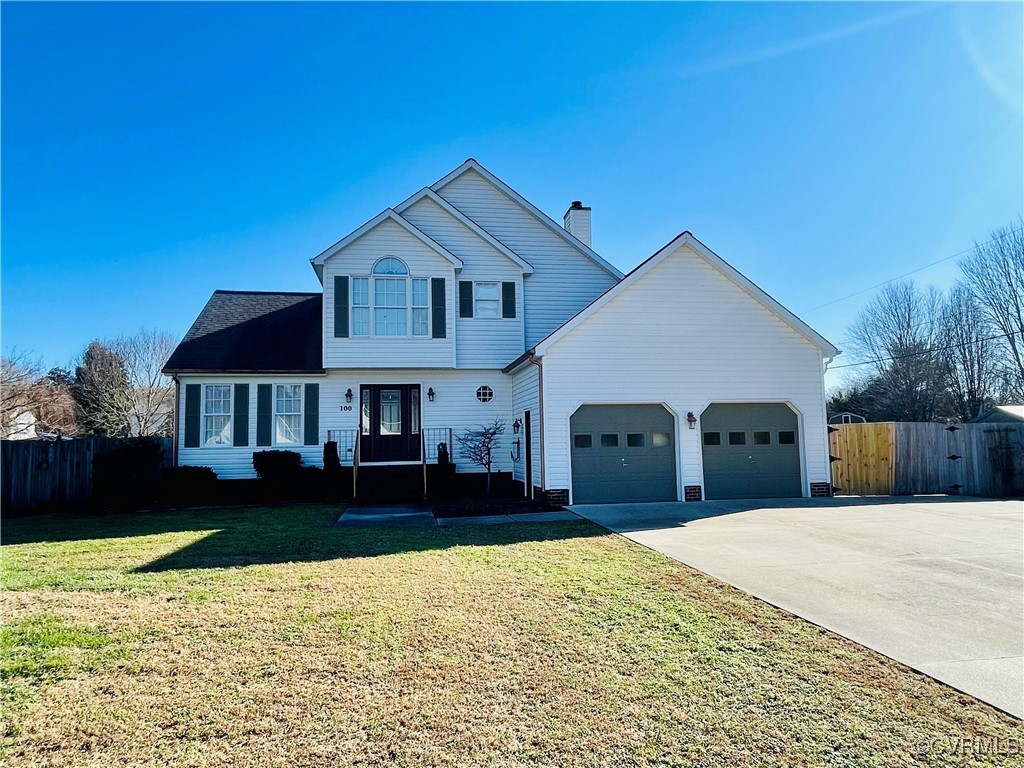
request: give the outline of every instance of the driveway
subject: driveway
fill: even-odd
[[[995,501],[941,496],[814,499],[650,504],[574,505],[572,511],[632,540],[729,583],[746,592],[869,647],[1015,715],[1024,717],[1024,505],[1019,501]]]

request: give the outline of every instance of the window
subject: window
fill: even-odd
[[[652,446],[657,448],[660,447],[668,447],[671,443],[671,435],[668,433],[663,433],[657,432],[652,434]]]
[[[412,387],[410,393],[410,398],[411,404],[410,408],[411,412],[410,417],[412,434],[419,434],[420,430],[420,389],[417,387]]]
[[[795,431],[779,431],[778,436],[778,445],[795,445]]]
[[[374,277],[374,336],[407,336],[407,280],[403,278],[386,278]]]
[[[501,317],[500,294],[500,284],[496,282],[476,282],[474,286],[474,316],[478,318],[497,318]]]
[[[361,390],[361,433],[364,435],[370,435],[371,412],[370,390],[365,388]]]
[[[369,336],[370,332],[369,283],[369,278],[352,278],[352,336]]]
[[[298,444],[302,442],[302,384],[275,385],[275,444]]]
[[[412,279],[412,336],[428,336],[430,332],[429,323],[429,313],[428,280],[423,278]]]
[[[573,443],[575,448],[591,448],[593,445],[592,435],[588,434],[577,434],[573,436]]]
[[[373,275],[408,275],[408,269],[405,264],[401,260],[394,257],[386,257],[381,259],[373,266]]]
[[[738,446],[746,444],[746,433],[741,431],[730,431],[728,434],[728,441],[729,445],[734,445]]]
[[[754,445],[771,445],[771,433],[768,431],[753,431],[753,441]]]
[[[605,433],[600,435],[600,443],[601,447],[611,448],[615,448],[619,446],[619,439],[618,434],[612,433]]]
[[[645,437],[644,433],[627,433],[626,438],[626,446],[636,448],[645,446]]]
[[[381,404],[380,431],[381,435],[401,435],[402,431],[401,408],[401,395],[400,390],[381,390]]]
[[[721,445],[721,433],[717,432],[704,432],[703,437],[703,444],[706,446],[717,446]]]
[[[485,385],[479,387],[476,392],[476,396],[479,401],[483,403],[487,403],[493,400],[494,394],[491,387]]]
[[[412,278],[405,263],[396,257],[388,256],[377,261],[371,271],[372,277],[351,277],[351,336],[356,337],[360,336],[403,337],[430,337],[430,287],[428,278]]]
[[[228,384],[204,385],[203,408],[203,446],[228,446],[232,444],[231,416],[232,410],[232,387],[229,383]]]

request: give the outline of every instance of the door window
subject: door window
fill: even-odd
[[[605,433],[600,435],[600,443],[601,447],[612,448],[617,448],[619,445],[619,436],[615,433]]]
[[[728,434],[728,439],[729,445],[741,446],[746,444],[746,433],[741,431],[730,431]]]
[[[791,445],[795,444],[795,431],[779,431],[778,436],[778,444],[783,445]]]
[[[402,431],[401,418],[401,395],[400,390],[381,390],[380,435],[401,435]]]
[[[754,445],[771,445],[771,431],[753,431],[753,441]]]

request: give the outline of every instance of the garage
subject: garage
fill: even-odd
[[[780,403],[717,403],[708,407],[700,417],[704,474],[704,491],[706,499],[782,498],[802,496],[798,419],[796,413],[787,405]]]
[[[586,405],[579,408],[570,418],[573,503],[602,503],[672,501],[678,500],[676,474],[675,417],[661,405],[635,404],[631,405]]]

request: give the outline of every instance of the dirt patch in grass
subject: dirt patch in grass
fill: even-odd
[[[46,520],[61,540],[48,542],[40,529],[13,532],[22,543],[3,547],[6,591],[0,605],[21,646],[45,655],[46,637],[73,637],[83,662],[62,666],[60,675],[19,677],[29,695],[13,710],[4,759],[9,765],[304,765],[780,766],[1020,765],[1011,747],[1024,736],[1019,722],[920,674],[586,523],[407,529],[335,529],[338,508],[312,506],[270,510],[212,510],[118,525],[103,522],[97,538],[86,520]],[[991,749],[956,751],[960,738]],[[5,523],[5,537],[14,526],[39,526],[38,519]],[[117,657],[101,657],[112,646],[123,648]]]

